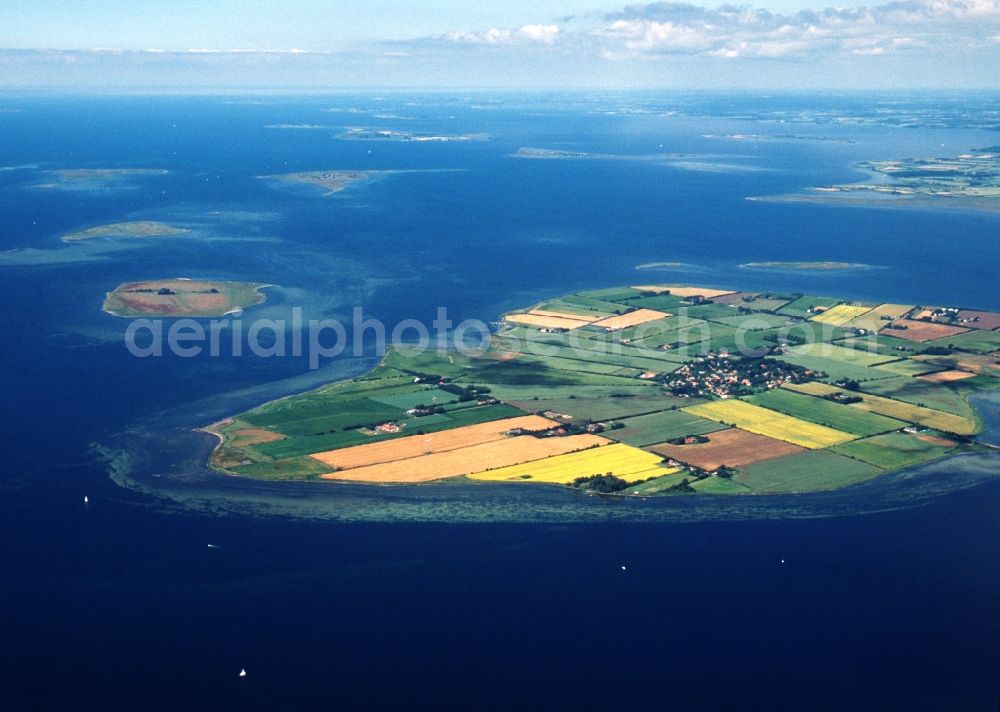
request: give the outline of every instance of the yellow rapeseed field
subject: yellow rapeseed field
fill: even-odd
[[[734,425],[740,429],[781,440],[810,449],[819,449],[856,439],[856,436],[831,428],[806,421],[739,400],[728,399],[711,402],[683,408],[683,411],[718,422]]]
[[[841,304],[830,308],[813,317],[811,321],[828,324],[834,326],[840,326],[850,321],[866,314],[872,310],[870,307],[863,307]]]
[[[663,457],[626,444],[617,443],[581,451],[547,458],[509,467],[498,468],[469,475],[469,479],[499,481],[529,481],[564,484],[572,483],[575,478],[609,473],[629,482],[635,482],[678,472],[680,468],[667,468],[659,466]]]
[[[847,325],[853,328],[862,328],[872,331],[878,331],[888,324],[882,317],[900,318],[914,309],[914,305],[905,305],[888,303],[881,305],[861,316],[851,320]]]

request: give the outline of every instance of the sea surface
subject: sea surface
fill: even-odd
[[[982,710],[1000,705],[1000,456],[969,455],[825,494],[742,498],[703,497],[621,502],[546,487],[458,486],[375,488],[321,484],[263,484],[215,476],[202,466],[213,440],[193,429],[267,400],[364,372],[375,363],[374,344],[310,370],[306,357],[219,356],[136,358],[124,346],[127,320],[101,313],[102,296],[123,281],[181,276],[267,282],[268,301],[242,319],[346,319],[355,306],[391,327],[408,318],[429,322],[443,306],[453,320],[482,319],[570,291],[634,283],[682,282],[739,289],[778,289],[873,300],[1000,309],[1000,213],[943,207],[855,206],[748,200],[865,179],[852,165],[865,160],[954,155],[1000,143],[993,95],[848,95],[388,94],[311,96],[0,96],[0,353],[3,460],[0,476],[0,701],[6,709],[576,708]],[[124,220],[158,220],[190,229],[184,236],[61,243],[64,232]],[[334,195],[260,177],[313,169],[389,171]],[[866,263],[870,269],[822,272],[743,269],[744,262],[782,260]],[[471,140],[389,141],[343,139],[351,126]],[[165,169],[166,175],[123,175],[69,182],[52,170]],[[1000,442],[1000,396],[979,398],[992,442]],[[571,159],[518,159],[524,147],[589,154]],[[683,264],[665,271],[636,270],[653,261]]]

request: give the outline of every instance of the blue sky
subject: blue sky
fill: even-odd
[[[612,0],[539,0],[498,3],[469,0],[396,0],[364,3],[315,0],[5,0],[0,6],[0,86],[144,86],[375,87],[392,86],[752,88],[994,88],[1000,84],[1000,0],[894,0],[866,5],[848,0],[834,9],[824,0],[771,0],[753,5],[616,2]]]

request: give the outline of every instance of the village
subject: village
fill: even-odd
[[[663,379],[664,386],[675,396],[688,397],[713,396],[724,399],[777,388],[787,383],[795,384],[808,382],[823,377],[822,373],[771,358],[747,358],[735,359],[725,354],[709,354],[683,365]]]

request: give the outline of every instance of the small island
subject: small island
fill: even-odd
[[[514,157],[528,159],[615,159],[622,158],[622,156],[574,151],[529,147],[521,147],[513,155]]]
[[[219,440],[209,464],[223,474],[272,480],[318,480],[387,485],[439,482],[556,485],[612,496],[791,493],[834,489],[948,456],[987,447],[973,441],[983,423],[968,398],[976,392],[1000,387],[1000,313],[959,307],[867,302],[825,296],[650,284],[574,293],[505,314],[497,331],[476,351],[389,349],[377,367],[361,377],[268,403],[205,428]]]
[[[686,263],[665,261],[658,262],[652,262],[640,264],[635,267],[636,270],[642,271],[649,270],[653,271],[658,270],[672,270],[685,269],[689,267]]]
[[[106,295],[103,306],[105,312],[114,316],[129,317],[209,317],[226,315],[264,302],[266,297],[260,290],[269,285],[257,283],[179,278],[124,283]]]
[[[458,134],[452,135],[446,134],[424,133],[400,130],[359,127],[351,127],[337,136],[338,139],[349,140],[409,142],[461,142],[486,140],[486,134]]]
[[[366,181],[373,177],[379,171],[349,170],[340,170],[338,171],[312,171],[263,176],[259,177],[266,180],[274,180],[289,183],[305,185],[323,189],[327,196],[344,190],[354,184]]]
[[[760,262],[752,262],[741,264],[740,267],[746,269],[773,270],[809,271],[830,271],[871,269],[872,265],[857,263],[830,261],[764,261]]]
[[[83,229],[64,234],[60,239],[65,242],[74,242],[99,238],[134,238],[172,236],[188,233],[188,229],[171,226],[161,222],[153,221],[131,221],[127,222],[112,223]]]
[[[56,169],[48,172],[66,182],[100,181],[134,177],[162,176],[170,173],[165,169],[123,168],[102,168],[98,169]]]
[[[43,190],[65,190],[96,191],[114,188],[121,189],[131,187],[129,181],[136,178],[155,177],[168,175],[170,171],[163,169],[129,168],[75,168],[73,169],[56,169],[42,171],[43,175],[48,176],[51,180],[31,185],[29,188]]]

